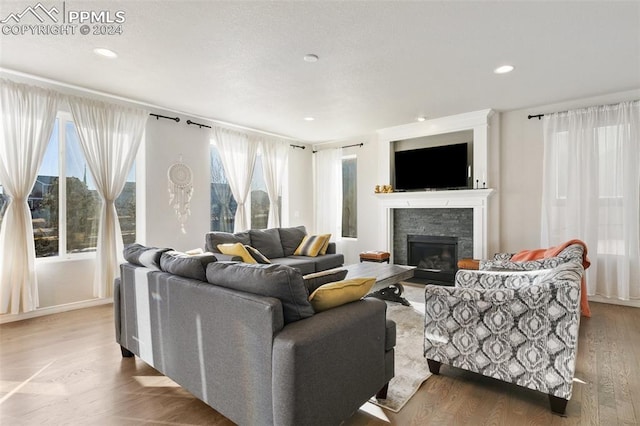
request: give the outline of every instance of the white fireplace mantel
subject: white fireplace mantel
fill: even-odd
[[[489,198],[496,190],[488,188],[484,189],[441,191],[399,192],[375,194],[383,211],[383,219],[386,226],[386,250],[392,252],[393,242],[393,209],[399,209],[416,208],[420,209],[439,208],[473,208],[473,257],[480,259],[487,258],[488,236],[488,204]]]

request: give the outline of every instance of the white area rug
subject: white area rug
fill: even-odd
[[[387,318],[394,320],[396,324],[395,369],[395,376],[391,379],[386,399],[371,398],[370,402],[397,413],[409,400],[415,393],[421,385],[431,374],[423,354],[424,336],[424,287],[420,285],[403,284],[405,291],[403,295],[411,304],[411,306],[405,306],[399,303],[387,302]],[[379,289],[374,287],[372,291]]]

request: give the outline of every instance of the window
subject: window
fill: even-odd
[[[342,218],[342,237],[353,238],[357,238],[357,161],[356,156],[349,156],[342,159]]]
[[[34,186],[28,199],[32,217],[36,257],[47,257],[96,251],[100,207],[102,202],[83,155],[78,135],[70,114],[59,113]],[[135,242],[135,210],[136,206],[135,189],[135,165],[129,175],[123,191],[115,202],[122,231],[124,243]]]
[[[237,204],[232,195],[231,190],[225,175],[221,159],[217,149],[214,145],[210,145],[210,152],[211,178],[211,214],[210,227],[211,231],[233,232],[235,220],[234,219],[237,208]]]
[[[268,225],[268,216],[270,207],[270,203],[264,179],[264,176],[262,164],[262,156],[258,154],[254,168],[251,185],[251,229],[266,229]]]
[[[210,229],[214,231],[233,232],[237,207],[237,203],[232,195],[217,148],[212,144],[210,150],[211,178],[211,214]],[[270,204],[265,182],[262,164],[262,157],[259,152],[255,163],[248,203],[250,207],[251,214],[250,228],[255,229],[266,229],[268,225],[268,216]]]

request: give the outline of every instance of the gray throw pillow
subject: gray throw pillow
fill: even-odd
[[[310,296],[316,289],[325,284],[333,282],[341,281],[345,279],[348,272],[346,269],[342,269],[338,270],[330,270],[304,275],[303,280]]]
[[[209,283],[262,296],[277,298],[281,301],[283,308],[283,315],[285,324],[309,317],[314,314],[314,310],[309,301],[307,292],[301,274],[296,270],[288,266],[273,264],[250,264],[234,262],[216,262],[208,265],[206,275]]]
[[[147,247],[138,243],[134,243],[126,246],[123,250],[123,256],[127,262],[152,269],[159,270],[160,268],[160,259],[162,254],[173,249],[167,248]]]
[[[293,255],[295,251],[302,241],[307,234],[305,226],[302,225],[300,226],[285,228],[278,228],[281,244],[285,257]]]
[[[280,236],[277,228],[270,228],[272,229],[258,230],[250,230],[249,233],[251,240],[251,244],[247,244],[259,250],[263,255],[269,259],[279,258],[284,257],[284,254],[280,239]]]
[[[206,251],[214,253],[220,253],[217,247],[220,244],[233,244],[239,242],[244,245],[250,245],[250,237],[248,231],[237,233],[236,234],[225,232],[217,231],[212,232],[205,233],[205,247]]]
[[[268,258],[265,257],[260,251],[253,247],[246,245],[245,244],[245,248],[249,254],[257,263],[264,264],[269,264],[271,263]]]
[[[163,271],[184,277],[202,281],[206,281],[206,268],[209,263],[216,262],[217,258],[211,253],[206,253],[195,255],[187,255],[187,254],[175,251],[170,251],[162,254],[160,261],[160,269]]]

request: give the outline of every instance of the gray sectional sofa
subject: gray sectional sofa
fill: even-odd
[[[210,254],[189,256],[161,249],[137,246],[128,253],[129,263],[121,264],[121,278],[116,279],[114,289],[114,310],[116,337],[124,357],[137,356],[231,420],[240,425],[338,425],[375,394],[382,396],[394,372],[395,323],[386,319],[386,303],[374,298],[364,298],[316,313],[309,302],[306,284],[300,270],[281,264],[251,264],[223,261]]]
[[[261,252],[272,263],[290,266],[300,271],[303,275],[323,271],[344,265],[344,255],[336,253],[336,247],[334,242],[330,242],[326,254],[313,257],[309,256],[297,256],[293,254],[307,234],[305,226],[273,228],[263,230],[251,230],[238,233],[214,232],[207,233],[205,237],[205,250],[220,256],[219,244],[239,243],[253,247]],[[222,254],[219,259],[229,260],[233,259]],[[240,260],[238,257],[232,260]]]

